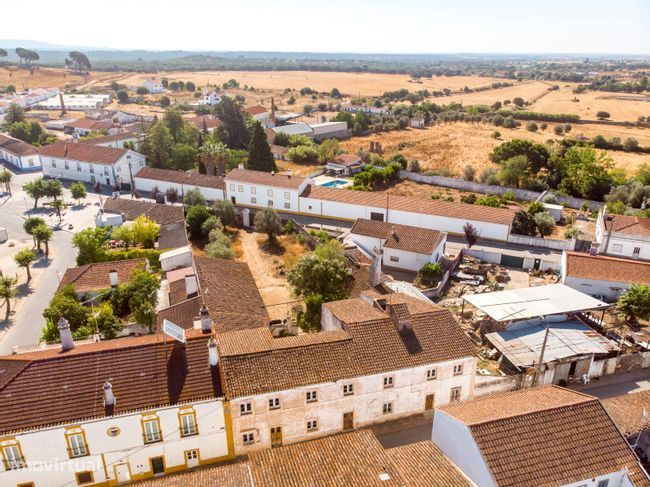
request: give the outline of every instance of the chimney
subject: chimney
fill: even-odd
[[[206,305],[203,304],[200,309],[200,319],[201,329],[203,333],[208,333],[212,331],[212,322],[209,315],[209,311]]]
[[[393,322],[398,332],[402,332],[411,329],[411,316],[408,307],[405,303],[400,303],[394,304],[388,303],[387,305],[388,311]]]
[[[244,170],[244,164],[240,163],[239,165],[238,163],[238,169],[240,170]]]
[[[63,157],[66,157],[68,152],[68,148],[67,143],[64,147],[64,152]]]
[[[376,249],[373,253],[373,258],[372,262],[369,267],[369,279],[372,286],[378,286],[381,282],[382,268],[381,259],[381,255]]]
[[[186,295],[188,299],[194,297],[198,295],[198,282],[197,278],[195,274],[190,274],[185,277]]]
[[[275,171],[271,171],[271,175],[274,176],[275,176]]]
[[[271,97],[271,110],[270,119],[272,123],[275,123],[275,110],[274,97]]]
[[[210,367],[215,367],[218,363],[218,358],[217,343],[215,338],[210,338],[207,345],[208,347],[208,359]]]
[[[58,323],[58,328],[60,333],[61,341],[61,348],[63,352],[65,352],[74,349],[75,347],[73,338],[69,323],[64,317],[61,317]]]
[[[287,175],[289,179],[292,177],[292,171],[290,168],[287,172]]]
[[[107,408],[114,406],[116,401],[112,388],[112,386],[110,382],[106,381],[103,386],[104,398],[104,406]]]
[[[118,272],[113,269],[109,271],[109,280],[111,288],[117,288],[119,279],[118,278]]]

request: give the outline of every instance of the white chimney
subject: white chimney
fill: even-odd
[[[217,342],[214,338],[210,338],[207,345],[208,347],[208,354],[209,366],[213,367],[217,366],[218,362]]]
[[[244,164],[240,163],[239,165],[238,163],[238,169],[240,170],[244,170]]]
[[[112,288],[116,288],[118,285],[118,272],[114,269],[109,271],[109,281]]]
[[[63,352],[74,349],[75,347],[73,338],[69,323],[64,317],[61,317],[58,323],[58,328],[60,333],[61,341],[61,348]]]
[[[189,298],[198,295],[198,281],[196,275],[190,274],[185,277],[186,296]]]
[[[290,168],[287,172],[288,179],[289,178],[293,177],[292,176],[292,171]]]
[[[369,279],[372,286],[378,286],[381,282],[382,270],[381,255],[376,249],[373,253],[373,258],[372,262],[369,267]]]
[[[116,400],[110,382],[106,381],[104,385],[103,384],[104,398],[104,406],[106,407],[110,407],[115,405]]]
[[[200,309],[200,317],[201,329],[204,333],[212,331],[212,322],[209,315],[209,311],[206,305],[204,303]]]

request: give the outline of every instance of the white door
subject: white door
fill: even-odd
[[[114,468],[115,468],[116,478],[118,483],[125,483],[130,481],[131,479],[129,465],[128,463],[116,464]]]

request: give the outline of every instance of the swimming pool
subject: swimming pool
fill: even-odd
[[[327,187],[332,187],[336,188],[346,186],[350,184],[350,182],[346,180],[338,179],[334,179],[332,180],[327,182],[323,184],[322,185],[322,186]]]

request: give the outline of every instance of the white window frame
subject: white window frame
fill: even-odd
[[[242,416],[252,414],[252,402],[248,401],[249,402],[241,403],[240,406],[240,416]]]
[[[269,398],[269,410],[276,410],[281,409],[280,397],[279,399],[279,397]]]
[[[242,435],[242,441],[244,446],[251,445],[255,443],[255,432],[251,431],[247,432],[243,432]]]
[[[437,369],[435,368],[430,368],[432,369],[428,369],[426,374],[427,380],[433,380],[437,379]]]
[[[348,384],[344,384],[343,387],[343,395],[346,396],[350,396],[354,395],[354,384],[350,383]]]
[[[252,204],[256,204],[257,202],[257,201],[256,197],[251,197],[251,202]]]
[[[233,191],[234,193],[235,189],[235,185],[234,183],[230,183],[229,186],[230,191]]]
[[[290,200],[291,197],[290,192],[286,191],[285,193],[284,191],[284,196],[285,200]]]
[[[256,187],[252,186],[251,186],[250,190],[251,194],[256,194]]]
[[[3,447],[3,452],[5,463],[5,467],[9,470],[14,470],[26,467],[26,463],[22,454],[22,451],[18,443],[13,444],[9,445]]]
[[[307,432],[311,432],[318,431],[318,420],[316,419],[310,419],[312,420],[307,420],[306,425],[306,430]]]
[[[455,364],[453,367],[453,375],[457,376],[458,375],[462,375],[463,371],[463,364]]]
[[[318,401],[318,394],[316,390],[306,391],[306,403],[313,403]]]
[[[178,414],[180,415],[181,429],[181,437],[193,436],[198,434],[198,429],[195,415],[194,411],[188,411]]]
[[[70,458],[79,457],[88,455],[88,450],[85,439],[83,433],[80,432],[68,434],[68,443],[70,451]]]
[[[158,442],[162,440],[162,435],[158,418],[151,418],[143,421],[143,428],[145,440],[145,444]]]
[[[391,376],[384,376],[383,379],[383,386],[385,389],[394,387],[394,376],[390,375]]]
[[[383,415],[392,414],[393,412],[393,403],[394,402],[391,401],[383,403],[382,408],[382,413]]]

